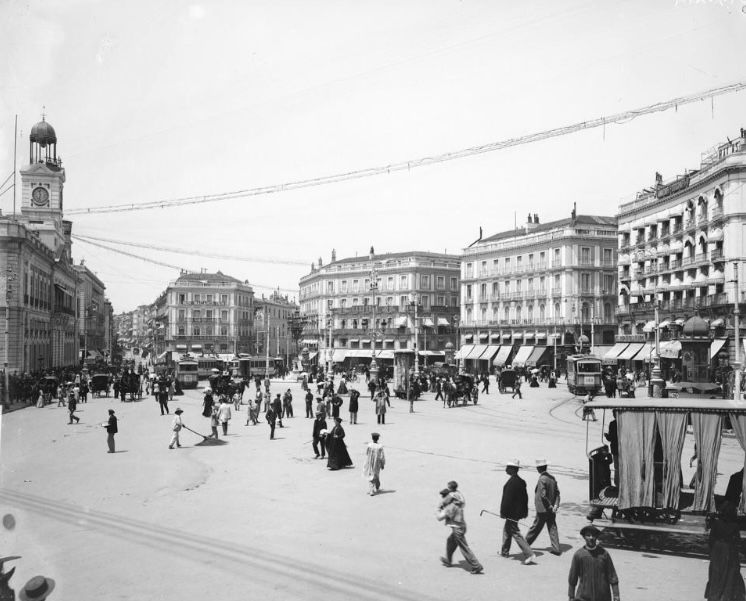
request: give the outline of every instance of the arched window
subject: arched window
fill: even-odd
[[[545,318],[545,305],[543,304],[541,304],[539,308],[539,315],[540,319],[544,320]]]
[[[518,305],[515,312],[516,320],[519,321],[522,319],[522,307],[519,305]]]
[[[358,320],[354,319],[353,321],[352,319],[352,328],[354,329],[358,329]]]
[[[723,196],[720,190],[716,188],[714,195],[715,205],[715,209],[718,209],[722,211],[723,207]]]
[[[556,318],[561,318],[560,303],[558,302],[554,304],[554,317]]]
[[[510,307],[506,305],[504,308],[504,318],[507,322],[510,318]]]
[[[530,320],[531,319],[533,318],[534,310],[534,309],[533,305],[529,305],[527,309],[527,311],[526,318]]]

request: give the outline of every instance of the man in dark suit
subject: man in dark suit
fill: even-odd
[[[517,475],[520,468],[520,461],[515,459],[508,462],[506,466],[506,472],[510,477],[504,486],[500,512],[501,517],[505,519],[501,552],[502,557],[509,557],[512,539],[514,539],[525,555],[524,565],[534,564],[536,557],[520,531],[518,521],[528,516],[528,497],[525,481]]]
[[[729,501],[737,507],[739,507],[741,499],[743,487],[743,482],[744,470],[743,468],[731,475],[725,493],[725,499]]]
[[[108,411],[109,415],[108,422],[103,424],[107,431],[107,435],[108,453],[115,453],[115,445],[114,436],[118,431],[118,425],[114,410],[110,409]]]
[[[312,444],[315,455],[315,458],[325,458],[326,453],[325,442],[322,438],[321,432],[327,432],[327,424],[324,418],[324,412],[320,412],[316,414],[313,426],[313,431],[312,436],[313,440]],[[319,450],[319,442],[321,446]]]

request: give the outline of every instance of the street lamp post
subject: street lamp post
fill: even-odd
[[[372,306],[372,321],[370,325],[371,343],[372,351],[370,369],[370,380],[376,381],[378,374],[378,367],[375,359],[376,355],[376,301],[377,279],[377,274],[374,261],[374,248],[371,246],[369,254],[370,266],[370,287]]]
[[[414,376],[417,377],[419,376],[419,368],[418,345],[418,336],[419,332],[418,325],[418,317],[417,313],[418,307],[418,299],[416,294],[411,295],[413,299],[412,303],[414,306],[414,372]]]
[[[9,344],[10,322],[10,307],[12,296],[12,283],[16,278],[15,272],[9,267],[7,267],[5,276],[6,286],[5,326],[4,341],[4,397],[3,402],[6,408],[10,408],[9,383]]]
[[[333,311],[332,307],[327,307],[328,314],[327,321],[328,338],[327,357],[327,376],[332,378],[332,372],[333,346],[333,340],[332,336],[333,328]]]
[[[460,320],[458,315],[454,315],[452,319],[456,332],[457,336],[456,341],[456,353],[458,353],[457,364],[457,369],[460,374],[461,372],[461,367],[460,344]]]
[[[741,365],[740,342],[740,300],[739,271],[738,273],[739,265],[738,261],[734,261],[734,276],[735,290],[734,313],[734,341],[735,345],[734,380],[734,400],[741,401],[741,396],[740,390],[741,388]]]

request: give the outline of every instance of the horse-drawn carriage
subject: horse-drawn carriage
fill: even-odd
[[[109,383],[109,374],[97,373],[92,376],[90,380],[90,386],[89,386],[91,394],[99,397],[104,396],[108,397],[110,388]]]
[[[474,376],[470,374],[461,374],[454,377],[455,390],[453,396],[453,406],[466,405],[471,401],[473,404],[477,404],[478,398],[478,382]]]
[[[142,398],[142,392],[140,382],[140,375],[133,372],[125,372],[122,376],[120,382],[120,393],[122,396],[122,400],[126,400],[126,396],[128,393],[130,401],[139,400]]]
[[[214,394],[232,396],[236,389],[236,385],[230,375],[217,373],[210,376],[209,379],[210,386]]]
[[[497,380],[499,393],[505,393],[509,387],[511,392],[515,392],[516,383],[520,377],[520,374],[514,370],[509,368],[505,368],[499,373]]]
[[[52,398],[56,398],[59,381],[57,377],[49,375],[41,378],[38,383],[38,388],[44,395],[46,402],[50,402]]]

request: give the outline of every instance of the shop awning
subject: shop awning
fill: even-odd
[[[533,352],[534,346],[528,345],[522,345],[518,350],[512,362],[512,366],[520,366],[525,365],[527,360]]]
[[[542,346],[538,346],[534,348],[531,354],[526,361],[526,366],[536,366],[546,361],[545,357],[548,353],[551,347]]]
[[[384,339],[383,342],[388,344],[392,344],[394,343],[394,339]]]
[[[676,325],[681,326],[683,326],[685,322],[685,319],[683,318],[679,318],[675,320]]]
[[[472,349],[469,354],[462,357],[467,360],[477,360],[481,355],[487,348],[487,345],[474,345]]]
[[[479,340],[482,341],[487,341],[489,337],[489,334],[485,333],[480,333],[479,336]]]
[[[718,327],[722,327],[725,323],[723,318],[717,318],[710,323],[710,328],[713,329]]]
[[[643,327],[643,332],[647,333],[651,332],[655,330],[655,321],[647,321]]]
[[[434,327],[434,323],[432,319],[430,318],[424,318],[422,322],[422,325],[425,327]]]
[[[533,339],[534,339],[535,335],[535,332],[526,332],[524,336],[526,340]]]
[[[655,361],[655,344],[650,342],[646,342],[643,346],[632,358],[633,361],[641,361],[651,363]]]
[[[668,328],[671,324],[670,320],[665,320],[659,323],[659,328],[662,329]]]
[[[305,345],[308,344],[316,344],[319,342],[315,339],[303,339],[302,341],[301,339],[301,344]]]
[[[515,340],[522,340],[523,338],[523,333],[521,332],[516,332],[512,334],[512,335]]]
[[[310,361],[316,358],[318,354],[317,350],[312,352],[309,352],[308,360]]]
[[[401,316],[396,319],[396,327],[406,327],[407,325],[407,317],[405,316]]]
[[[501,347],[493,361],[493,365],[499,367],[504,366],[508,359],[512,349],[511,345],[505,345]]]
[[[547,338],[547,334],[544,332],[540,332],[536,334],[536,339],[539,340],[543,340]]]
[[[710,359],[712,360],[718,353],[723,347],[727,341],[727,339],[716,339],[711,342],[710,351]]]
[[[438,318],[437,319],[437,325],[440,326],[446,327],[451,326],[449,322],[446,318],[440,317]]]
[[[394,356],[394,351],[389,349],[387,349],[383,350],[377,351],[376,355],[376,359],[389,359],[393,360]]]
[[[362,339],[359,341],[363,344],[368,344],[372,341],[369,339]]]
[[[436,351],[424,350],[418,352],[419,355],[425,357],[429,357],[438,356],[442,357],[446,354],[442,351]]]
[[[177,344],[174,348],[178,351],[186,351],[187,349],[187,345],[185,344]]]
[[[591,355],[598,358],[602,358],[608,351],[612,349],[614,345],[595,345],[591,347],[590,352]]]
[[[347,349],[334,349],[334,351],[332,357],[332,361],[335,362],[342,362],[344,361],[346,357]]]
[[[503,334],[502,337],[503,340],[510,340],[511,338],[511,334],[507,333],[505,334]]]
[[[501,338],[500,334],[491,334],[490,337],[490,341],[495,343],[499,345],[500,343]]]
[[[462,359],[467,355],[473,350],[474,345],[464,345],[454,354],[454,358],[457,359]]]
[[[161,361],[165,359],[168,352],[169,351],[165,351],[156,357],[157,361]]]
[[[673,340],[660,343],[660,355],[662,358],[673,359],[678,359],[681,351],[681,342],[677,340]]]
[[[473,341],[473,334],[467,334],[464,336],[465,342],[470,343]]]
[[[354,339],[349,339],[348,343],[359,343],[359,339],[357,338],[352,338]]]
[[[640,343],[631,343],[628,347],[621,352],[617,357],[617,360],[622,360],[629,361],[643,348],[644,344]]]
[[[479,358],[480,360],[487,361],[491,362],[499,350],[501,345],[488,345],[485,350]]]
[[[617,343],[608,350],[601,358],[604,361],[610,360],[616,361],[619,356],[629,345],[629,343],[624,342],[620,343]]]

